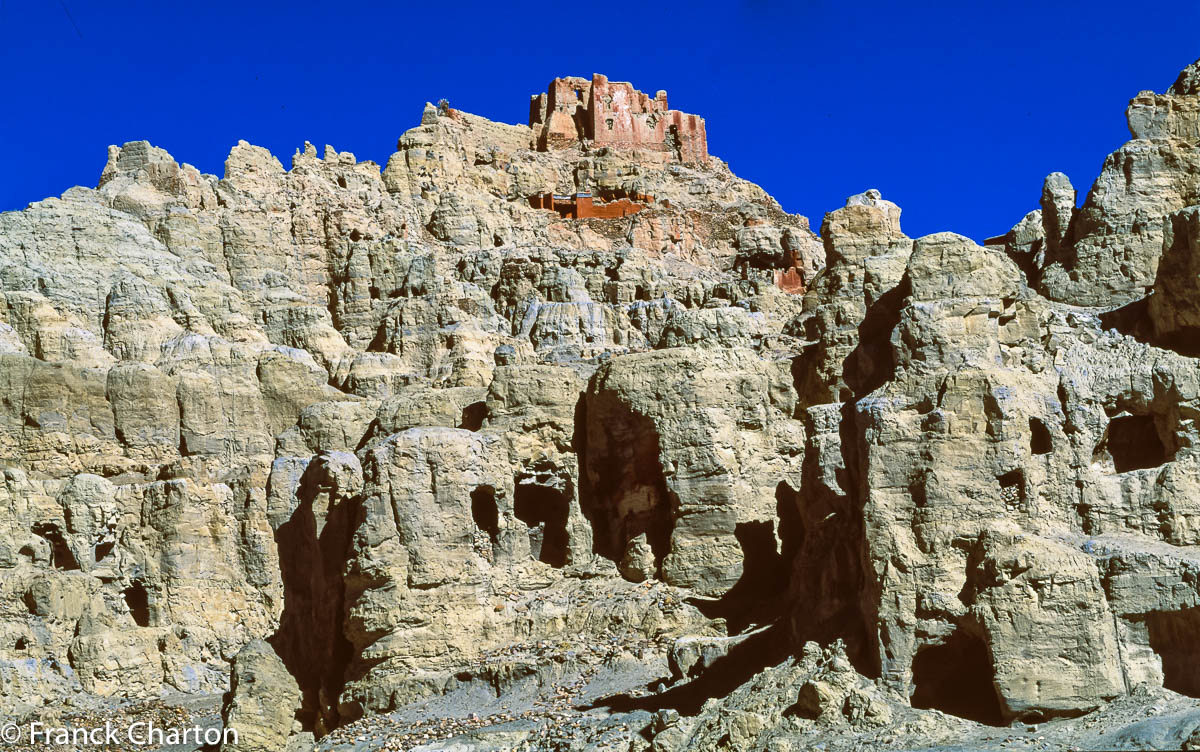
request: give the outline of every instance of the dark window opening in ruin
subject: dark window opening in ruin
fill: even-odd
[[[478,528],[487,534],[492,543],[495,544],[499,531],[499,518],[494,489],[489,486],[480,486],[471,492],[471,507],[473,520]]]
[[[62,570],[78,570],[80,567],[74,555],[68,546],[61,532],[54,523],[45,523],[34,526],[33,532],[45,539],[51,544],[51,567]]]
[[[566,564],[568,549],[567,521],[568,515],[568,500],[562,492],[550,487],[535,485],[517,485],[514,497],[514,514],[529,527],[531,554],[537,559],[554,567],[561,567]]]
[[[580,89],[576,89],[575,91],[575,95],[578,100],[582,100],[582,93]]]
[[[34,560],[36,555],[34,549],[30,546],[26,545],[21,547],[18,553],[21,556],[25,558],[30,562]]]
[[[1146,617],[1150,646],[1161,657],[1165,688],[1192,697],[1200,697],[1200,640],[1196,639],[1200,632],[1200,606],[1180,611],[1148,613]]]
[[[115,546],[115,542],[106,542],[96,545],[94,551],[94,561],[98,563],[108,557],[111,553]]]
[[[1153,415],[1130,415],[1113,418],[1110,422],[1104,438],[1097,450],[1098,454],[1108,453],[1112,458],[1116,472],[1121,473],[1135,470],[1159,467],[1169,460],[1169,455],[1156,429]]]
[[[14,650],[19,651],[25,650],[28,646],[28,642],[26,638],[21,637],[16,640],[14,646]]]
[[[337,179],[338,186],[342,188],[347,188],[347,183],[344,177],[340,176]]]
[[[606,120],[606,125],[609,130],[613,129],[614,125],[614,120],[611,118],[607,119]]]
[[[482,426],[483,422],[487,415],[486,402],[480,401],[468,405],[462,409],[460,419],[460,428],[472,431],[478,431]]]
[[[934,709],[962,718],[993,726],[1004,725],[1001,706],[993,684],[993,671],[988,651],[982,640],[959,629],[954,632],[943,645],[929,646],[919,651],[912,664],[914,690],[911,700],[912,707],[922,709]]]
[[[1041,455],[1050,453],[1053,447],[1051,434],[1045,424],[1039,418],[1029,418],[1029,425],[1031,437],[1030,442],[1031,452],[1036,455]]]
[[[356,229],[351,231],[349,237],[352,242],[359,242],[362,238],[362,233]]]
[[[139,580],[135,580],[122,593],[126,604],[136,625],[140,627],[148,627],[150,623],[149,598],[148,593],[143,583]]]

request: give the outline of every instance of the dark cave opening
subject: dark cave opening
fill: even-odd
[[[878,628],[878,586],[871,568],[862,498],[850,479],[857,474],[858,455],[855,434],[855,404],[849,401],[839,407],[837,451],[825,451],[819,443],[809,443],[816,451],[805,453],[801,494],[796,495],[801,534],[783,532],[785,541],[794,536],[799,547],[792,561],[788,597],[790,601],[790,633],[793,650],[798,651],[808,640],[827,645],[840,637],[845,643],[847,656],[857,671],[870,679],[878,678],[881,671]],[[811,414],[806,417],[805,426],[812,436],[819,434]],[[834,465],[835,472],[829,473],[829,463]]]
[[[993,672],[989,651],[981,639],[958,628],[942,645],[928,646],[918,652],[912,664],[914,689],[911,699],[912,708],[935,709],[958,717],[993,726],[1004,725],[1002,708],[993,684]]]
[[[1167,612],[1150,612],[1146,617],[1151,648],[1161,657],[1165,688],[1188,696],[1200,698],[1200,638],[1200,606],[1184,610]]]
[[[996,479],[1000,487],[1000,497],[1008,509],[1019,509],[1026,500],[1024,478],[1024,472],[1018,468],[996,477]]]
[[[342,723],[337,703],[346,679],[346,670],[354,649],[342,630],[346,594],[345,567],[361,506],[361,496],[342,492],[337,486],[329,458],[322,453],[309,463],[296,490],[297,505],[290,517],[275,529],[283,589],[283,610],[276,633],[267,639],[299,686],[302,696],[297,718],[303,727],[321,737]]]
[[[28,646],[28,641],[25,637],[21,637],[16,640],[14,646],[14,650],[19,651],[25,650]]]
[[[777,623],[787,607],[788,584],[794,547],[785,540],[784,547],[788,552],[787,556],[782,555],[776,537],[774,520],[743,521],[735,526],[734,535],[741,549],[743,565],[742,573],[738,580],[728,591],[715,601],[693,598],[687,600],[709,618],[722,618],[726,620],[729,634],[740,634],[752,625]]]
[[[517,484],[514,494],[514,515],[529,527],[531,554],[538,560],[557,568],[565,566],[568,556],[568,541],[567,524],[569,505],[566,495],[554,488],[539,485]]]
[[[133,580],[130,585],[122,591],[123,598],[136,625],[140,627],[150,627],[149,595],[143,582],[139,580]]]
[[[478,431],[482,427],[483,423],[487,416],[487,410],[486,403],[482,401],[478,401],[470,404],[462,409],[460,417],[460,423],[459,427],[471,431]]]
[[[1033,455],[1042,455],[1050,453],[1053,448],[1052,438],[1048,428],[1039,418],[1029,418],[1030,438],[1030,448]]]
[[[497,541],[499,530],[499,516],[495,498],[495,490],[489,486],[480,486],[470,493],[472,517],[477,527],[486,533],[493,544]]]
[[[580,473],[579,501],[582,514],[591,523],[593,532],[593,552],[615,562],[621,561],[631,541],[644,534],[653,554],[656,571],[661,571],[662,562],[669,552],[674,528],[673,497],[668,489],[659,456],[659,437],[652,419],[634,412],[611,395],[602,393],[582,396],[576,408],[574,444],[579,457]]]
[[[1128,415],[1113,418],[1110,422],[1103,440],[1096,452],[1102,454],[1106,451],[1112,458],[1116,472],[1121,473],[1135,470],[1152,468],[1160,466],[1169,460],[1169,454],[1159,435],[1152,415]]]
[[[103,542],[95,546],[93,558],[94,562],[98,563],[102,561],[110,555],[115,546],[115,542]]]
[[[33,527],[33,532],[48,541],[51,545],[51,564],[55,569],[66,570],[76,570],[80,569],[78,562],[67,544],[65,539],[57,525],[50,523],[41,523]]]

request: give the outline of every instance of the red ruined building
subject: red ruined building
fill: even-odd
[[[795,295],[805,293],[808,275],[798,254],[793,250],[785,251],[782,268],[766,269],[753,268],[748,260],[739,261],[740,276],[742,280],[759,279],[768,279],[778,288],[786,293]],[[746,225],[761,224],[761,220],[749,220]]]
[[[631,197],[622,197],[611,201],[596,203],[591,193],[578,192],[572,196],[566,196],[543,193],[530,197],[532,208],[556,210],[563,218],[574,219],[597,218],[619,218],[639,212],[654,201],[654,196],[636,194]]]
[[[596,146],[635,148],[664,152],[680,162],[706,164],[708,157],[704,118],[668,108],[666,91],[658,91],[653,98],[637,90],[629,82],[610,82],[604,75],[594,74],[591,80],[578,77],[555,78],[544,93],[531,97],[529,124],[537,134],[537,148],[541,151],[568,147],[585,140]]]
[[[806,290],[804,276],[801,270],[801,262],[794,251],[786,251],[784,262],[784,269],[774,271],[774,284],[783,291],[790,294],[800,294]]]
[[[798,269],[794,266],[784,270],[776,270],[774,274],[774,284],[782,291],[789,294],[802,294],[805,290],[804,281]]]

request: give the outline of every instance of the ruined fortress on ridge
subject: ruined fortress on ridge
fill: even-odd
[[[642,158],[667,164],[671,162],[701,166],[709,165],[705,122],[702,117],[669,108],[666,90],[660,90],[652,97],[634,88],[631,82],[615,82],[600,74],[594,74],[590,80],[580,77],[559,77],[550,82],[546,92],[531,96],[529,121],[538,151],[566,149],[583,145],[638,151]],[[565,219],[608,219],[624,217],[639,212],[655,202],[655,196],[622,190],[602,189],[596,192],[580,190],[572,195],[556,195],[548,191],[528,197],[533,208],[557,211]],[[790,251],[785,254],[783,267],[772,271],[774,284],[789,293],[799,293],[805,289],[798,256]],[[750,273],[744,266],[743,275]]]
[[[630,82],[612,82],[604,75],[594,74],[590,80],[580,77],[564,77],[553,79],[546,92],[531,96],[529,126],[534,129],[538,151],[567,148],[586,142],[593,146],[637,149],[649,154],[660,153],[663,160],[706,165],[708,156],[704,119],[699,116],[669,109],[666,91],[660,90],[652,97],[634,88]],[[567,218],[609,218],[625,216],[639,211],[655,199],[651,195],[610,195],[595,197],[582,191],[573,196],[557,196],[547,193],[531,197],[531,204],[536,208],[554,209]],[[596,204],[595,198],[605,199],[608,203]]]

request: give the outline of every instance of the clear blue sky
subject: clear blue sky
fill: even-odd
[[[285,164],[306,139],[385,164],[400,134],[418,123],[423,103],[445,97],[457,108],[507,122],[526,122],[529,98],[555,76],[603,73],[646,90],[668,89],[671,106],[706,117],[710,151],[728,161],[737,174],[763,185],[787,210],[808,215],[815,226],[848,195],[873,187],[902,206],[904,230],[913,236],[950,229],[979,239],[1003,232],[1036,204],[1044,174],[1061,169],[1086,193],[1106,154],[1128,139],[1123,108],[1140,89],[1166,90],[1180,69],[1200,56],[1200,3],[917,3],[823,1],[792,4],[717,2],[362,3],[184,2],[86,2],[82,0],[0,0],[0,210],[15,209],[78,184],[95,186],[110,145],[143,138],[207,172],[221,175],[227,150],[241,138],[268,148]],[[605,15],[605,6],[631,8],[628,14]]]

